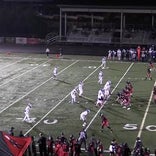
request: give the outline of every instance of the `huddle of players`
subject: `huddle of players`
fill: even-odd
[[[126,110],[130,110],[131,103],[130,105],[132,95],[134,90],[133,91],[133,87],[130,81],[127,81],[126,84],[125,88],[120,92],[117,93],[117,96],[116,101],[121,104],[122,107],[128,109]]]

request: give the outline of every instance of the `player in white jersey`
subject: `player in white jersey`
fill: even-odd
[[[102,64],[101,65],[102,69],[105,69],[106,67],[106,59],[105,55],[102,59]]]
[[[82,124],[83,127],[86,126],[86,118],[87,116],[90,112],[90,110],[88,109],[84,111],[80,114],[80,120],[84,121],[83,122],[83,126]]]
[[[111,86],[111,81],[110,80],[106,82],[106,85],[105,83],[103,90],[104,88],[104,99],[107,100],[109,95],[112,93],[110,92]]]
[[[112,59],[112,51],[110,50],[108,50],[108,58],[107,56],[108,60],[110,60]]]
[[[104,101],[104,93],[102,89],[101,88],[98,92],[98,96],[96,104],[96,106],[102,106]]]
[[[104,88],[108,86],[111,86],[111,81],[109,80],[105,83]]]
[[[75,87],[71,92],[71,102],[72,104],[77,102],[76,99],[76,97],[77,91]]]
[[[103,72],[101,70],[98,75],[98,83],[101,84],[103,83]]]
[[[32,107],[32,106],[29,102],[25,109],[24,113],[25,115],[23,119],[23,121],[30,122],[30,116],[29,118],[30,114],[30,110]]]
[[[79,96],[82,96],[83,92],[83,85],[84,85],[82,81],[81,80],[78,86]]]
[[[117,58],[119,62],[121,59],[121,50],[119,48],[117,51]]]
[[[110,86],[106,86],[108,87],[105,87],[104,92],[104,99],[107,100],[108,100],[108,98],[110,94]]]
[[[55,65],[53,72],[53,78],[56,78],[58,71],[58,69]]]

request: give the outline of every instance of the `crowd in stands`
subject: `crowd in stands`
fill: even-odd
[[[139,46],[135,48],[124,49],[126,48],[121,49],[119,48],[115,50],[110,50],[108,51],[108,55],[107,59],[110,60],[117,60],[121,61],[119,60],[126,61],[140,61],[145,62],[149,61],[156,62],[156,51],[154,47],[154,45],[153,45],[148,48],[146,47],[141,47]]]
[[[105,156],[107,151],[107,156],[108,155],[113,156],[131,156],[129,155],[138,156],[150,156],[151,152],[149,148],[145,147],[140,137],[137,137],[136,140],[134,148],[129,147],[129,146],[127,142],[123,143],[120,143],[115,139],[110,140],[110,144],[107,150],[105,144],[103,144],[102,140],[96,137],[93,133],[91,137],[87,137],[87,133],[83,127],[82,129],[79,133],[78,137],[76,137],[72,134],[68,137],[67,138],[63,132],[58,136],[54,140],[53,136],[49,136],[42,134],[44,133],[39,133],[39,137],[30,136],[32,137],[32,141],[25,153],[24,156],[87,156]],[[10,131],[9,129],[9,134],[13,136],[15,136],[14,131],[14,127],[11,127]],[[20,131],[18,137],[25,137],[22,131]],[[156,155],[156,151],[154,151],[155,156]]]

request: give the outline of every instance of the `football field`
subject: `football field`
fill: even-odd
[[[144,146],[150,148],[152,154],[156,147],[155,137],[156,133],[156,106],[153,101],[152,92],[156,77],[156,71],[152,71],[152,80],[145,80],[147,67],[148,63],[136,62],[107,61],[107,66],[105,69],[101,69],[101,57],[99,56],[88,56],[66,55],[59,58],[52,54],[50,58],[48,58],[43,54],[10,53],[12,54],[1,53],[0,56],[0,105],[0,130],[7,132],[11,127],[15,127],[15,135],[18,135],[21,129],[25,135],[33,135],[37,139],[40,132],[44,133],[47,136],[52,135],[54,139],[63,132],[68,139],[72,133],[76,138],[82,128],[82,121],[80,121],[80,113],[87,109],[91,110],[87,117],[87,126],[85,127],[88,135],[88,141],[92,134],[95,134],[96,138],[101,140],[104,146],[105,150],[108,150],[111,140],[116,139],[119,144],[126,143],[126,141],[132,150],[135,143],[136,137],[140,137],[143,142]],[[115,101],[117,93],[123,90],[128,80],[133,84],[134,90],[133,96],[131,99],[131,109],[129,110],[122,108],[122,106]],[[95,103],[97,99],[98,90],[101,89],[108,80],[112,81],[111,90],[111,94],[108,100],[103,107],[95,107]],[[84,84],[84,90],[83,97],[77,97],[78,103],[71,104],[70,92],[78,85],[81,80]],[[106,127],[103,132],[100,131],[101,122],[100,113],[103,113],[109,120],[113,133],[110,132]],[[24,116],[24,111],[29,101],[32,105],[30,113],[31,122],[30,123],[22,121]],[[98,74],[100,70],[102,70],[104,74],[104,81],[102,85],[98,84]],[[56,79],[52,78],[53,74],[53,70],[56,65],[58,68],[58,74]]]

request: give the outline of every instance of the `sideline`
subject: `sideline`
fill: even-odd
[[[134,62],[130,64],[130,65],[124,74],[120,79],[114,88],[111,92],[111,95],[113,93],[123,79],[128,72],[134,64]],[[89,123],[85,129],[86,132],[87,130],[93,122],[103,108],[105,104],[107,101],[104,102],[104,103],[97,112]],[[108,98],[109,100],[110,96],[110,94]]]
[[[16,100],[2,110],[1,109],[0,114],[9,108],[13,105],[18,102],[31,93],[46,83],[52,79],[52,77],[50,77],[50,78],[43,82],[39,85],[35,87],[35,88],[28,92],[20,98]],[[63,72],[70,67],[78,62],[80,60],[78,60],[74,62],[62,70],[57,74],[59,74]]]
[[[34,128],[44,119],[54,110],[56,109],[54,108],[56,108],[69,96],[71,92],[70,92],[59,102],[49,111],[47,113],[34,125],[24,134],[24,136],[28,134],[32,129],[33,131],[33,127]],[[86,81],[89,77],[95,73],[101,66],[101,63],[100,66],[99,66],[85,78],[82,82]]]

